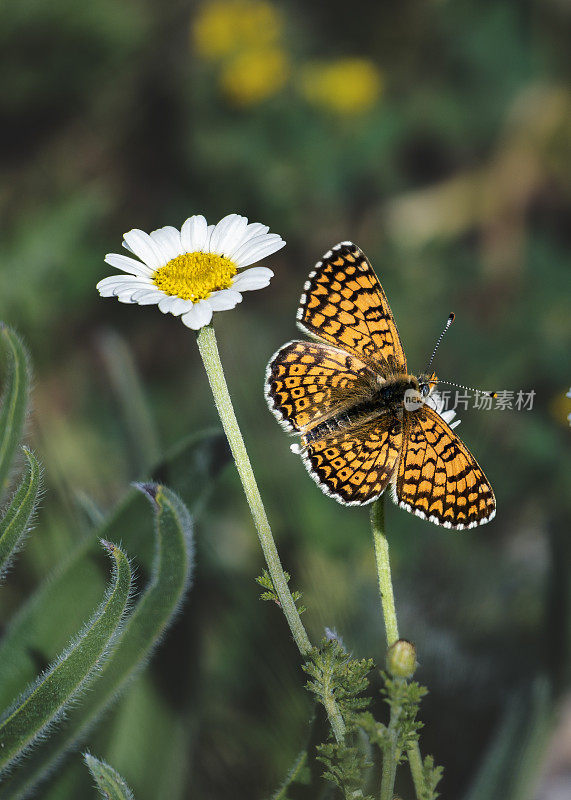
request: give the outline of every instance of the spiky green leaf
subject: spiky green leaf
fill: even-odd
[[[154,565],[149,583],[131,614],[127,618],[109,660],[103,665],[99,679],[80,704],[69,712],[65,727],[56,732],[35,751],[29,760],[25,773],[15,775],[0,792],[0,798],[14,800],[26,796],[49,772],[68,750],[84,740],[89,731],[100,715],[120,693],[131,679],[145,663],[175,615],[189,585],[193,562],[193,549],[190,514],[174,493],[162,486],[147,484],[140,487],[153,502],[155,509],[156,548]]]
[[[122,541],[129,552],[136,554],[137,564],[151,570],[154,556],[154,540],[148,508],[140,492],[132,488],[118,506],[109,514],[100,528],[90,532],[79,541],[63,563],[36,590],[11,621],[0,642],[0,707],[8,704],[38,672],[37,658],[48,664],[64,646],[72,631],[76,629],[90,612],[99,597],[104,585],[99,564],[99,548],[97,542],[99,537],[114,541]],[[228,460],[228,450],[223,436],[217,432],[204,432],[176,445],[153,470],[154,476],[172,487],[187,500],[194,517],[200,509],[216,478]],[[70,605],[69,597],[75,598]]]
[[[0,582],[1,582],[15,555],[22,546],[30,526],[36,506],[41,483],[41,468],[33,453],[26,448],[23,448],[27,460],[25,472],[16,492],[0,521]]]
[[[34,742],[61,718],[99,672],[116,637],[127,606],[131,587],[131,572],[127,556],[115,545],[104,542],[105,547],[112,557],[114,564],[112,581],[104,599],[85,626],[66,649],[44,674],[28,687],[15,703],[0,716],[0,772],[4,771],[22,758]]]
[[[0,409],[0,498],[3,496],[8,486],[18,446],[22,438],[29,400],[30,370],[27,352],[20,338],[11,328],[0,322],[0,343],[7,356],[8,368]]]
[[[134,800],[134,795],[120,774],[104,761],[98,759],[88,753],[84,753],[84,760],[94,780],[103,800]]]

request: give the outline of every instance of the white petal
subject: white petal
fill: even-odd
[[[163,296],[158,304],[159,310],[163,313],[170,313],[174,302],[179,298],[171,296]]]
[[[182,322],[188,327],[195,330],[198,330],[208,324],[212,317],[212,309],[208,302],[204,300],[202,300],[193,305],[192,309],[181,317]]]
[[[204,216],[200,215],[194,215],[186,220],[182,226],[180,235],[183,252],[187,253],[204,250],[207,243],[207,235],[208,227]]]
[[[247,218],[234,214],[230,214],[222,219],[215,227],[210,238],[209,251],[215,253],[222,255],[227,255],[235,250],[243,240],[247,225]]]
[[[104,262],[114,267],[132,275],[148,276],[152,275],[152,271],[147,265],[127,256],[120,254],[110,253],[105,256]]]
[[[213,293],[208,297],[208,301],[213,311],[220,311],[229,310],[233,308],[242,301],[242,296],[239,292],[232,289],[225,289]]]
[[[269,232],[269,226],[264,225],[260,223],[251,223],[247,226],[248,238],[252,238],[257,235],[264,234]]]
[[[280,249],[285,245],[285,241],[277,234],[267,234],[256,237],[242,245],[236,253],[234,253],[232,259],[236,264],[240,268],[246,267],[264,258]]]
[[[163,296],[159,303],[159,309],[164,313],[170,313],[176,316],[188,311],[192,308],[194,304],[191,300],[185,300],[175,296]]]
[[[158,290],[141,290],[132,294],[132,301],[133,301],[141,305],[146,305],[157,304],[164,296],[164,294]]]
[[[236,275],[232,283],[232,288],[242,292],[244,291],[261,289],[267,286],[274,274],[270,269],[262,267],[253,267]]]
[[[161,248],[169,260],[183,254],[180,236],[180,232],[175,228],[171,226],[166,226],[151,232],[150,236]]]
[[[243,234],[230,251],[226,253],[227,257],[232,258],[235,253],[245,244],[258,236],[268,233],[270,227],[260,224],[262,223],[251,223],[247,225]]]
[[[126,294],[131,295],[136,292],[144,292],[153,291],[155,287],[150,287],[143,284],[137,283],[122,283],[114,286],[113,291],[113,295],[117,296],[121,296]]]
[[[141,230],[134,229],[124,234],[124,240],[138,257],[153,269],[155,269],[166,264],[168,260],[162,250],[150,236]]]
[[[135,287],[123,287],[121,290],[114,292],[120,302],[127,303],[137,303],[143,305],[157,303],[163,295],[157,290]]]
[[[177,297],[171,308],[170,313],[176,316],[180,315],[186,312],[191,310],[194,304],[192,300],[187,300]]]
[[[152,286],[152,282],[144,278],[140,278],[130,275],[114,275],[101,280],[96,287],[102,296],[112,296],[118,294],[119,290],[128,288],[136,290]]]
[[[456,417],[456,412],[453,410],[448,410],[439,414],[442,418],[451,428],[456,426],[461,423],[459,419],[453,424],[451,424],[453,419]]]

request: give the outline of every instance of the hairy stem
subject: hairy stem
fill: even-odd
[[[423,794],[425,788],[422,758],[418,742],[415,742],[407,751],[407,755],[415,789],[416,795],[420,798]]]
[[[388,541],[384,531],[385,527],[384,518],[384,493],[373,505],[371,511],[371,521],[375,552],[379,589],[383,611],[387,644],[389,648],[399,637],[398,628],[392,583],[390,566]]]
[[[302,656],[306,657],[311,649],[311,644],[288,586],[247,451],[235,414],[225,378],[216,340],[214,329],[210,324],[200,330],[197,337],[198,346],[202,357],[219,415],[230,446],[251,512],[273,585],[295,641]],[[337,741],[342,741],[346,728],[342,718],[332,697],[332,709],[326,709]]]
[[[371,511],[371,522],[374,544],[379,588],[384,618],[387,648],[399,639],[398,627],[391,576],[388,540],[385,533],[384,504],[384,493],[373,505]],[[407,750],[407,754],[417,797],[421,797],[424,791],[424,782],[422,764],[422,759],[418,742],[414,742]],[[382,800],[386,797],[391,798],[395,780],[396,766],[391,748],[390,758],[386,753],[383,762],[383,769],[381,791]]]
[[[384,751],[383,758],[381,783],[380,796],[380,800],[393,800],[397,763],[394,745],[391,745],[390,749]]]

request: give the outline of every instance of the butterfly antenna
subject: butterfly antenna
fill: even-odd
[[[494,399],[497,395],[497,391],[492,391],[477,389],[463,385],[443,380],[437,379],[437,383],[440,384],[450,385],[459,388],[465,389],[469,391],[477,392],[491,396]]]
[[[445,334],[454,320],[456,315],[452,312],[449,316],[445,326],[438,339],[435,346],[430,359],[427,367],[425,371],[428,375],[429,370],[431,366],[435,356],[438,348]]]

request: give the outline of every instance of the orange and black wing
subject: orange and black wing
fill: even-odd
[[[406,359],[394,319],[385,294],[370,263],[360,248],[350,242],[344,242],[336,245],[318,262],[306,281],[297,314],[298,325],[301,330],[346,350],[366,362],[375,366],[382,375],[393,372],[407,372]]]
[[[387,487],[396,468],[402,443],[402,425],[396,418],[386,413],[364,423],[310,442],[292,446],[292,450],[301,454],[308,472],[324,493],[345,505],[364,505],[376,500]]]
[[[344,410],[354,402],[358,402],[370,393],[371,384],[375,379],[369,368],[359,359],[330,345],[317,342],[293,341],[283,346],[272,358],[267,366],[265,391],[269,407],[282,425],[291,432],[304,433],[316,425]]]
[[[434,410],[425,405],[415,412],[404,412],[403,431],[403,450],[396,478],[396,502],[405,509],[436,524],[455,529],[471,528],[489,521],[495,516],[495,497],[491,486],[476,460],[457,436]]]

